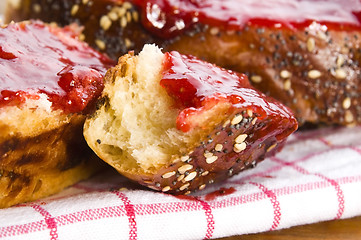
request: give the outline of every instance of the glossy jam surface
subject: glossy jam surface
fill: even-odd
[[[45,94],[51,103],[53,109],[61,109],[68,113],[84,111],[90,101],[91,102],[100,95],[103,88],[103,77],[107,69],[114,63],[106,57],[93,50],[85,44],[73,38],[77,34],[69,28],[63,29],[55,27],[49,27],[38,21],[37,22],[12,24],[5,28],[0,29],[0,107],[19,105],[25,102],[27,98],[38,100],[41,93]]]
[[[234,72],[220,68],[214,65],[200,60],[191,56],[182,55],[176,52],[165,53],[163,76],[160,83],[166,90],[169,95],[174,98],[177,106],[181,111],[177,119],[177,128],[185,132],[189,131],[192,128],[187,120],[190,116],[195,115],[205,110],[210,109],[218,103],[229,103],[233,107],[252,111],[257,114],[259,119],[272,115],[276,119],[281,118],[295,120],[291,112],[281,104],[259,92],[251,87],[246,75]]]
[[[168,38],[173,37],[189,28],[193,24],[198,22],[212,26],[216,26],[231,30],[241,30],[246,23],[253,23],[258,25],[265,26],[296,28],[304,28],[314,21],[324,24],[330,28],[343,29],[360,29],[361,21],[361,0],[290,0],[218,0],[133,0],[134,3],[140,7],[144,26],[160,37]]]

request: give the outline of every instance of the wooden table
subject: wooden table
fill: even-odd
[[[322,239],[329,240],[361,240],[361,216],[355,218],[342,220],[332,221],[302,226],[292,227],[292,228],[280,230],[276,231],[263,233],[229,237],[220,239],[218,240],[318,240]]]

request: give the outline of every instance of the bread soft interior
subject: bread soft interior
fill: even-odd
[[[197,128],[187,132],[182,132],[176,128],[176,120],[180,110],[174,107],[175,103],[160,84],[163,67],[164,54],[155,45],[146,45],[143,50],[138,56],[126,55],[121,58],[118,65],[107,73],[105,88],[103,94],[104,103],[94,116],[86,121],[84,133],[88,143],[100,157],[122,172],[128,172],[141,171],[147,173],[154,173],[162,167],[179,158],[181,153],[185,153],[193,148],[203,136],[207,134],[212,129],[207,127],[201,131]],[[204,111],[193,120],[201,124],[215,125],[223,115],[219,113],[219,108],[224,109],[223,105]]]

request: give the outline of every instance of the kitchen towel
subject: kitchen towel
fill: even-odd
[[[154,239],[208,239],[274,230],[315,222],[352,217],[361,215],[361,126],[352,128],[328,128],[294,133],[288,140],[283,150],[273,157],[266,159],[253,169],[245,171],[221,183],[211,184],[204,190],[187,196],[179,197],[148,190],[128,181],[112,170],[108,170],[86,181],[81,182],[52,197],[0,210],[0,239],[7,239]]]

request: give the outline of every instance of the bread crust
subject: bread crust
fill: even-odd
[[[101,161],[91,151],[82,137],[82,127],[86,116],[77,114],[69,115],[65,115],[55,111],[50,113],[39,109],[35,110],[26,108],[20,109],[16,107],[1,108],[0,119],[0,130],[2,133],[0,137],[0,208],[8,207],[20,203],[34,200],[51,195],[79,181],[87,178],[104,167]],[[23,121],[30,121],[33,120],[31,127],[27,126]],[[12,119],[11,124],[8,119]]]

